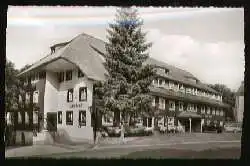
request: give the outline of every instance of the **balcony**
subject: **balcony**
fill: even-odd
[[[152,94],[159,96],[160,96],[172,99],[179,100],[177,99],[181,100],[193,102],[197,102],[202,103],[209,104],[213,106],[216,106],[228,108],[230,106],[226,104],[216,100],[207,98],[207,97],[202,96],[198,96],[190,94],[186,94],[179,91],[177,93],[176,91],[163,88],[151,87],[150,89]]]

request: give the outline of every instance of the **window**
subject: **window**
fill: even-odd
[[[172,117],[168,117],[168,126],[174,126],[174,118]]]
[[[153,108],[155,105],[155,97],[153,97],[152,104]]]
[[[220,126],[223,126],[223,121],[220,121]]]
[[[218,116],[220,115],[219,109],[218,111],[217,109],[215,114]]]
[[[62,111],[58,111],[58,124],[62,124]]]
[[[201,106],[201,114],[205,114],[205,106]]]
[[[38,124],[38,113],[39,112],[35,111],[33,113],[33,124]]]
[[[143,126],[146,127],[147,127],[147,118],[145,116],[143,119]]]
[[[165,74],[168,74],[169,72],[169,70],[167,69],[165,69]]]
[[[152,127],[152,118],[148,118],[148,127]]]
[[[25,112],[25,124],[29,124],[29,116],[28,112]]]
[[[78,70],[78,78],[83,77],[84,77],[84,76],[83,72],[79,69]]]
[[[79,125],[82,126],[86,126],[86,111],[79,111]]]
[[[71,80],[72,80],[72,70],[68,70],[67,72],[66,70],[66,81]]]
[[[210,108],[208,106],[207,113],[208,114],[212,113],[210,112]]]
[[[220,111],[220,116],[223,116],[224,112],[223,114],[223,111]]]
[[[215,110],[213,108],[212,113],[212,115],[215,115]]]
[[[18,112],[17,117],[18,115],[18,123],[21,124],[22,122],[22,116],[21,112]]]
[[[26,92],[25,96],[25,100],[26,104],[28,104],[30,100],[30,93],[28,92]]]
[[[179,111],[183,111],[183,102],[179,102]]]
[[[169,109],[169,110],[174,111],[175,109],[175,102],[173,101],[169,101],[170,108]]]
[[[79,89],[79,101],[87,101],[87,87],[82,87],[80,88]]]
[[[159,79],[159,85],[162,85],[162,79]]]
[[[58,79],[59,83],[64,81],[64,72],[59,72],[58,75]]]
[[[46,73],[44,72],[39,72],[39,79],[44,79],[46,77]]]
[[[33,95],[33,103],[38,103],[39,92],[37,91],[35,91]]]
[[[72,102],[73,100],[73,89],[69,89],[67,93],[67,102]]]
[[[67,111],[66,114],[66,125],[73,125],[73,111]]]
[[[207,122],[207,125],[210,125],[210,120],[205,121]]]

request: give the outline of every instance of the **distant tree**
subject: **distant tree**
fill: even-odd
[[[233,110],[235,106],[235,101],[236,97],[234,92],[229,88],[225,85],[221,84],[217,84],[211,85],[213,84],[208,84],[208,86],[214,89],[220,93],[221,93],[222,97],[222,101],[225,103],[229,104],[231,107],[230,111],[226,113],[227,119],[231,118],[233,121],[234,117]]]
[[[117,10],[116,18],[115,23],[109,24],[108,35],[108,42],[106,45],[106,53],[105,57],[106,59],[105,66],[109,74],[107,80],[100,86],[98,93],[103,95],[105,110],[108,111],[112,111],[115,113],[115,117],[122,115],[122,120],[125,120],[125,115],[131,114],[130,117],[136,113],[140,113],[139,114],[151,111],[151,102],[152,100],[149,94],[149,86],[153,79],[154,71],[152,66],[143,64],[149,56],[147,51],[150,46],[151,48],[151,43],[147,43],[145,37],[146,33],[142,32],[142,28],[143,22],[138,16],[137,10],[132,8],[122,8]]]
[[[11,111],[16,108],[15,107],[18,101],[17,96],[16,97],[18,90],[18,80],[16,76],[18,72],[18,71],[15,67],[14,63],[11,63],[13,62],[7,60],[6,62],[5,71],[5,111]]]

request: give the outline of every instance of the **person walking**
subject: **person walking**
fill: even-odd
[[[125,133],[124,128],[124,124],[125,123],[121,122],[121,128],[120,141],[121,144],[124,144],[124,131]]]

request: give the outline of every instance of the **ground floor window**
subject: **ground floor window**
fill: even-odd
[[[152,118],[148,118],[148,127],[152,127]]]
[[[220,121],[220,126],[223,126],[223,121]]]
[[[145,118],[147,117],[143,118],[143,126],[146,127],[152,127],[152,118]]]
[[[79,113],[79,125],[82,126],[86,126],[86,111],[82,110],[80,110]]]
[[[73,111],[67,111],[66,114],[66,124],[69,125],[73,125]]]
[[[168,125],[170,126],[174,126],[174,117],[168,117]]]
[[[58,111],[58,124],[62,124],[62,111]]]

